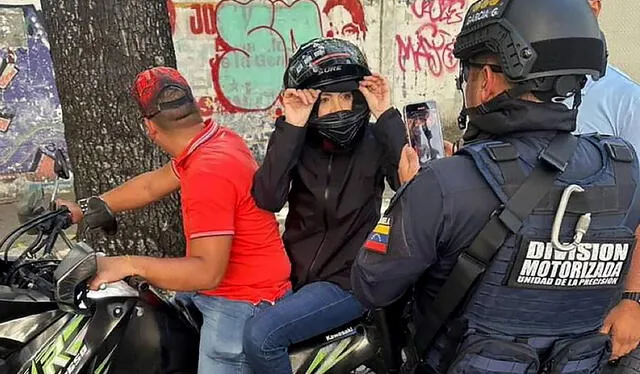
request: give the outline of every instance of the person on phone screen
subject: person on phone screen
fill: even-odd
[[[432,121],[429,120],[430,110],[420,111],[411,114],[407,121],[412,142],[411,143],[417,154],[418,154],[420,165],[422,165],[431,160],[438,158],[440,153],[433,143],[434,137],[431,128]]]

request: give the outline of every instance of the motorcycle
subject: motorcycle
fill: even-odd
[[[58,176],[48,209],[41,207],[43,194],[31,196],[20,213],[23,224],[8,235],[0,244],[4,256],[0,266],[0,373],[34,374],[83,373],[196,373],[201,316],[197,310],[163,291],[155,288],[139,277],[130,277],[95,291],[87,289],[87,282],[96,274],[98,253],[84,242],[72,242],[63,231],[72,225],[70,213],[66,207],[55,207],[58,180],[69,178],[69,168],[61,151],[55,150],[55,171]],[[294,373],[405,373],[416,361],[410,342],[411,329],[404,313],[380,309],[369,313],[357,320],[291,347],[289,351]],[[12,245],[24,234],[35,235],[36,239],[17,256],[9,256]],[[56,256],[54,246],[59,238],[63,239],[69,252],[62,257]],[[106,210],[108,217],[101,228],[116,226],[115,218]],[[89,210],[104,208],[89,206]]]
[[[41,206],[43,193],[32,195],[19,213],[24,223],[0,242],[0,290],[0,374],[68,374],[171,373],[197,373],[199,332],[202,319],[197,310],[149,284],[139,277],[130,277],[95,291],[87,290],[87,281],[96,274],[98,253],[84,242],[72,242],[63,231],[72,225],[70,213],[66,207],[56,208],[54,203],[59,179],[69,179],[69,170],[62,152],[56,151],[55,171],[58,176],[48,209]],[[359,319],[321,335],[290,347],[290,357],[294,373],[318,374],[325,373],[412,373],[418,362],[413,343],[414,331],[409,313],[411,303],[402,301],[391,307],[372,311]],[[640,373],[640,351],[638,349],[606,369],[604,373],[629,374]],[[27,233],[37,238],[17,256],[10,256],[10,250],[17,239]],[[69,249],[64,256],[57,256],[53,248],[60,237]],[[107,215],[102,228],[111,232],[116,225],[115,218],[106,210]]]

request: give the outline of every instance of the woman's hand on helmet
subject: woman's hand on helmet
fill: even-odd
[[[301,90],[295,89],[286,89],[282,96],[282,101],[284,109],[285,121],[290,124],[299,127],[304,127],[308,120],[315,104],[320,94],[320,90],[310,89],[305,89]]]
[[[366,100],[372,115],[377,119],[386,111],[391,107],[390,89],[387,79],[376,73],[371,76],[364,77],[360,84],[359,90],[362,93]]]

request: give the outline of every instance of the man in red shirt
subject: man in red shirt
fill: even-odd
[[[184,231],[187,241],[186,258],[158,258],[138,256],[122,256],[98,258],[98,273],[91,283],[91,288],[96,289],[104,283],[117,281],[129,275],[141,275],[153,286],[178,291],[196,291],[191,299],[203,314],[204,320],[201,331],[199,373],[234,373],[249,372],[242,348],[242,340],[245,321],[253,315],[263,301],[272,304],[290,290],[290,264],[280,237],[277,222],[273,214],[257,208],[250,191],[257,165],[245,143],[237,134],[210,121],[203,122],[188,83],[176,70],[164,67],[157,67],[138,74],[132,91],[143,115],[147,134],[155,143],[172,156],[172,162],[159,169],[143,174],[100,196],[113,213],[142,207],[180,188]],[[58,202],[71,208],[75,223],[83,218],[83,213],[79,205],[69,202]]]

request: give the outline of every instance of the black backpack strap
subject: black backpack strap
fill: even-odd
[[[511,143],[502,143],[498,144],[487,145],[486,149],[493,161],[496,162],[501,171],[504,181],[503,185],[507,186],[520,184],[525,178],[524,172],[518,163],[519,153]]]
[[[510,233],[517,233],[527,217],[553,186],[557,176],[564,171],[568,162],[576,148],[578,138],[569,133],[560,133],[553,138],[549,145],[539,156],[538,164],[506,203],[492,214],[489,220],[468,248],[460,254],[450,275],[433,301],[419,304],[423,319],[417,323],[419,334],[416,342],[416,346],[422,357],[439,331],[465,297],[475,281],[486,269],[495,255]]]
[[[633,176],[634,168],[633,170],[634,150],[629,148],[625,143],[617,144],[611,141],[604,141],[605,148],[614,165],[614,170],[616,181],[631,181]]]

